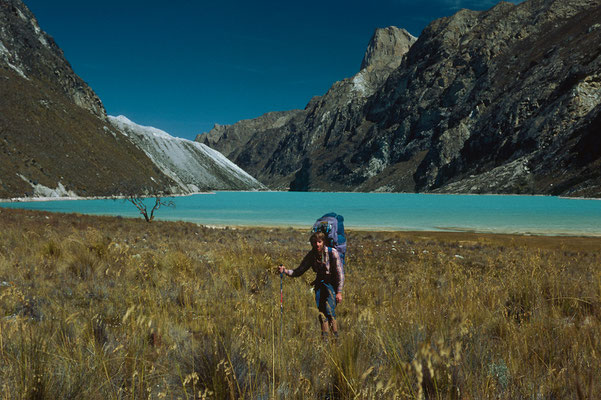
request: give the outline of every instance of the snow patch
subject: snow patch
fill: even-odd
[[[255,179],[217,151],[203,144],[185,139],[174,137],[164,131],[153,127],[138,125],[124,116],[109,116],[109,121],[133,143],[142,150],[163,172],[177,183],[180,191],[199,192],[201,187],[215,189],[230,189],[243,187],[259,189],[265,187]]]
[[[353,91],[365,96],[369,93],[368,85],[362,72],[357,73],[352,79],[353,86],[352,89]]]
[[[33,192],[34,197],[56,198],[61,197],[78,197],[76,193],[72,191],[66,189],[60,181],[56,189],[49,188],[43,185],[34,183],[30,180],[21,174],[17,174],[19,177],[32,186],[34,193]]]
[[[29,19],[21,10],[17,8],[17,13],[18,15],[22,20],[31,24],[36,34],[38,39],[44,46],[49,48],[50,47],[44,35],[35,18],[33,18]]]
[[[166,132],[156,128],[149,126],[143,126],[135,123],[124,116],[121,115],[116,117],[109,116],[109,118],[113,124],[120,128],[134,131],[134,133],[142,134],[146,135],[150,134],[154,136],[161,137],[167,139],[177,139]]]
[[[27,18],[20,9],[17,8],[17,13],[20,18],[24,21],[28,22],[28,19]]]
[[[0,40],[0,55],[1,57],[8,66],[16,72],[22,77],[28,80],[30,79],[25,75],[25,74],[22,69],[15,65],[11,63],[10,58],[12,58],[12,55]]]
[[[29,80],[29,79],[24,73],[21,69],[15,66],[9,62],[7,62],[8,66],[16,72],[22,77],[25,79]]]
[[[116,138],[117,136],[114,131],[109,128],[110,127],[104,126],[103,128],[105,132],[109,133],[114,137]]]
[[[4,45],[2,41],[0,41],[0,54],[4,56],[9,56],[10,54],[8,50]]]
[[[50,48],[49,44],[44,35],[44,33],[39,26],[35,18],[33,18],[29,20],[29,21],[33,28],[35,32],[38,39],[42,45],[48,48]]]

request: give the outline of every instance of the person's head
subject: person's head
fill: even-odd
[[[324,251],[326,238],[325,234],[321,232],[315,232],[311,235],[310,240],[310,242],[312,247],[314,251],[320,252]]]

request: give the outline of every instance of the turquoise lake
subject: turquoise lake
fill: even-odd
[[[589,199],[572,199],[544,196],[466,195],[401,194],[397,193],[322,193],[290,192],[219,192],[171,198],[175,203],[175,208],[160,208],[156,214],[156,220],[182,220],[207,225],[230,226],[288,226],[309,228],[317,217],[332,211],[345,216],[345,226],[350,228],[388,230],[447,230],[530,234],[585,235],[601,236],[601,200]],[[0,207],[6,207],[89,214],[116,215],[127,217],[141,217],[135,206],[124,200],[65,200],[0,203]],[[154,204],[154,200],[149,200],[148,205]]]

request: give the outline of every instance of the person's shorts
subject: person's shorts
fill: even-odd
[[[336,301],[334,287],[330,284],[322,282],[318,282],[315,287],[315,300],[319,311],[329,318],[330,317],[335,318],[335,313]]]

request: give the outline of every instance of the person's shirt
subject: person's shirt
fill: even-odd
[[[307,253],[299,266],[293,270],[287,270],[287,274],[292,277],[297,277],[303,275],[310,267],[317,275],[316,282],[323,282],[331,284],[334,288],[336,293],[341,293],[344,283],[344,274],[341,259],[338,251],[334,248],[326,248],[326,251],[320,255],[312,250]]]

